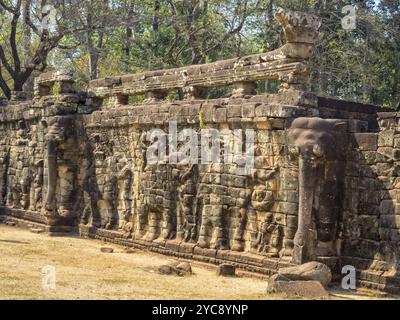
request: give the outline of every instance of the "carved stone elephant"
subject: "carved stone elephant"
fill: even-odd
[[[336,238],[336,232],[340,206],[338,194],[340,191],[341,175],[343,171],[340,148],[340,138],[345,122],[338,120],[327,120],[316,117],[312,118],[296,118],[288,131],[289,152],[298,159],[299,173],[299,195],[298,228],[294,238],[294,246],[292,256],[293,263],[300,264],[315,259],[316,255],[321,256],[335,256],[334,242]],[[313,212],[315,219],[316,229],[313,224]],[[314,241],[316,232],[317,245]]]

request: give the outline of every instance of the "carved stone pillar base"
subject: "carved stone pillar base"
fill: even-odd
[[[203,87],[201,87],[187,86],[182,89],[184,95],[184,99],[188,100],[201,99],[206,99],[207,95],[207,88]]]
[[[150,103],[164,100],[167,96],[169,94],[165,91],[157,90],[158,91],[154,91],[146,92],[145,97],[144,103]]]

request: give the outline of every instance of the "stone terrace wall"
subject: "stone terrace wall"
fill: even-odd
[[[96,107],[80,96],[71,94],[44,97],[34,101],[12,102],[2,110],[1,120],[2,188],[3,211],[9,221],[27,221],[46,224],[51,232],[72,230],[80,224],[81,234],[156,251],[211,262],[231,261],[249,270],[271,274],[279,266],[290,264],[294,236],[297,229],[299,192],[298,163],[291,153],[287,135],[294,118],[327,116],[329,110],[345,122],[340,152],[344,154],[345,164],[344,188],[335,198],[341,209],[335,242],[338,247],[338,255],[317,257],[339,271],[341,265],[349,264],[357,266],[362,285],[388,290],[398,284],[398,240],[399,230],[397,222],[399,191],[398,171],[399,151],[396,133],[399,117],[392,113],[379,113],[379,131],[376,130],[377,116],[371,113],[362,113],[362,104],[357,112],[340,109],[334,100],[326,101],[319,108],[309,105],[299,106],[305,95],[293,92],[278,99],[294,102],[292,106],[276,104],[277,96],[256,96],[240,98],[149,103],[88,112]],[[256,133],[255,167],[250,176],[234,175],[234,165],[215,164],[197,166],[147,165],[145,157],[146,143],[143,136],[149,129],[161,128],[167,132],[169,120],[177,120],[179,132],[182,128],[200,129],[199,112],[207,128],[254,129]],[[54,131],[54,119],[73,116],[72,132],[66,135],[58,153],[58,176],[55,201],[59,216],[56,220],[45,207],[49,184],[48,171],[48,131]],[[208,244],[203,249],[198,245],[201,232]],[[165,230],[173,231],[165,238],[160,237]],[[223,229],[221,235],[216,234],[219,227]],[[204,220],[209,221],[202,230]],[[168,230],[167,221],[173,225]]]

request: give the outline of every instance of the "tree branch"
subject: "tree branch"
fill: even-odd
[[[7,71],[11,76],[13,79],[15,75],[15,73],[10,64],[8,63],[7,58],[4,51],[2,46],[0,44],[0,58],[1,64],[5,67]]]
[[[0,87],[2,90],[7,99],[10,99],[11,97],[11,91],[9,87],[4,79],[2,72],[1,65],[0,66]]]

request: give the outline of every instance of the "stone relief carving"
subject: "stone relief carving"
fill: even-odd
[[[76,176],[76,168],[75,159],[77,152],[77,148],[74,127],[74,120],[73,116],[55,116],[49,119],[48,126],[48,131],[46,135],[47,147],[48,182],[45,208],[47,216],[55,217],[59,215],[66,218],[73,217],[75,213],[73,212],[74,198],[74,188]],[[59,197],[57,198],[57,189]]]
[[[177,200],[176,212],[177,216],[177,239],[192,243],[196,242],[197,232],[196,210],[197,206],[196,202],[197,188],[196,183],[198,179],[198,167],[194,164],[189,166],[181,166],[174,170],[173,177],[177,179],[178,183],[177,192],[178,195]]]
[[[126,166],[121,172],[118,179],[118,184],[120,192],[119,199],[118,211],[119,215],[119,229],[124,229],[127,223],[130,223],[132,219],[132,213],[133,191],[133,174],[130,168]]]
[[[283,230],[282,229],[280,218],[275,216],[271,211],[275,203],[277,190],[276,180],[279,170],[277,167],[269,170],[262,169],[254,170],[253,175],[253,181],[254,185],[250,200],[248,211],[248,221],[250,232],[250,247],[251,251],[261,253],[273,257],[277,257],[282,247]]]
[[[8,145],[5,140],[3,144],[7,147],[3,147],[2,154],[3,155],[1,163],[1,176],[0,197],[0,205],[4,206],[5,204],[6,206],[6,202],[8,183],[9,178],[8,175],[10,160],[10,148],[6,146]]]
[[[294,239],[293,262],[300,264],[315,259],[317,253],[315,248],[319,247],[319,254],[333,255],[336,232],[336,228],[338,221],[338,214],[336,206],[329,206],[338,196],[338,189],[337,185],[342,169],[337,161],[338,155],[336,130],[340,130],[343,121],[337,120],[327,120],[319,118],[297,118],[293,122],[288,132],[289,144],[291,148],[291,153],[298,157],[299,173],[299,199],[298,228]],[[332,200],[328,201],[319,201],[321,194],[327,199],[327,193]],[[325,179],[325,171],[328,170],[330,179]],[[313,226],[313,219],[315,215],[316,227]],[[314,244],[315,232],[318,244]],[[324,192],[320,193],[322,188]]]
[[[42,195],[44,178],[44,161],[42,160],[38,160],[34,165],[33,186],[33,196],[30,198],[32,199],[31,203],[30,210],[35,211],[40,211],[42,208],[42,203],[43,199]]]

